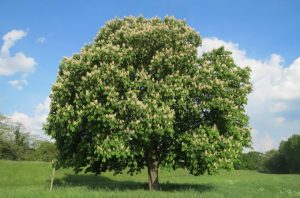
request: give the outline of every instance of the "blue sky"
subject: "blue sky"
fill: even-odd
[[[1,49],[0,60],[0,112],[10,116],[13,120],[21,122],[34,134],[42,135],[41,126],[45,119],[48,109],[50,89],[56,78],[59,63],[63,56],[69,56],[78,51],[86,43],[92,42],[95,35],[107,20],[117,17],[123,17],[128,15],[150,17],[171,15],[177,18],[186,20],[188,24],[196,29],[203,38],[203,46],[198,52],[207,51],[221,45],[232,51],[236,62],[242,66],[250,65],[253,71],[252,80],[255,90],[249,97],[249,103],[247,107],[253,132],[254,148],[262,151],[276,147],[281,140],[287,138],[293,133],[300,133],[300,109],[297,105],[300,100],[300,85],[297,80],[300,75],[300,25],[300,1],[294,0],[285,1],[281,0],[223,1],[219,0],[201,1],[166,0],[162,1],[155,0],[147,1],[139,0],[81,1],[24,1],[2,0],[0,16],[0,45]]]

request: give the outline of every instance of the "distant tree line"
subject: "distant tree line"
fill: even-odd
[[[300,173],[300,135],[296,135],[291,136],[288,140],[281,141],[280,145],[278,149],[273,149],[264,153],[257,152],[255,151],[251,151],[247,153],[243,153],[241,156],[240,162],[235,164],[235,169],[240,169],[257,170],[262,172],[277,173]]]
[[[55,143],[45,140],[43,140],[38,137],[30,135],[20,123],[16,123],[11,120],[7,117],[1,114],[0,115],[0,159],[13,160],[23,160],[36,161],[34,160],[43,161],[50,161],[56,157],[57,152]]]

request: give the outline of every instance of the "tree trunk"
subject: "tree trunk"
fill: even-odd
[[[157,161],[153,161],[148,164],[148,172],[149,186],[149,190],[157,190],[159,189],[158,172],[158,163]]]

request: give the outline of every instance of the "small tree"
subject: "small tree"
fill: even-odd
[[[200,35],[183,21],[168,17],[163,20],[158,18],[146,19],[142,17],[127,17],[123,19],[115,19],[107,23],[100,31],[92,44],[87,45],[77,54],[70,58],[64,58],[61,63],[56,83],[52,87],[50,111],[45,129],[56,141],[59,152],[59,163],[63,166],[71,166],[77,171],[100,173],[109,170],[119,174],[126,169],[131,174],[138,173],[146,166],[148,170],[150,189],[158,189],[158,166],[164,166],[172,168],[186,168],[194,175],[199,175],[207,172],[211,174],[221,168],[231,168],[244,146],[248,146],[250,141],[250,134],[248,126],[248,119],[244,109],[251,86],[249,80],[249,68],[242,69],[236,65],[228,52],[221,48],[205,54],[199,59],[197,49],[201,43]]]

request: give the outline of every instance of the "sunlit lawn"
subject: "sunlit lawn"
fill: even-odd
[[[61,169],[56,172],[53,192],[49,192],[51,169],[50,163],[38,162],[28,162],[0,161],[0,197],[144,197],[241,197],[300,197],[300,175],[292,175],[266,174],[253,171],[223,171],[218,175],[210,176],[206,175],[197,177],[190,175],[184,170],[170,171],[164,170],[160,170],[159,175],[161,186],[161,190],[157,192],[149,192],[147,189],[147,176],[146,172],[133,176],[125,174],[115,176],[111,173],[106,173],[100,176],[81,174],[76,175],[71,170]]]

